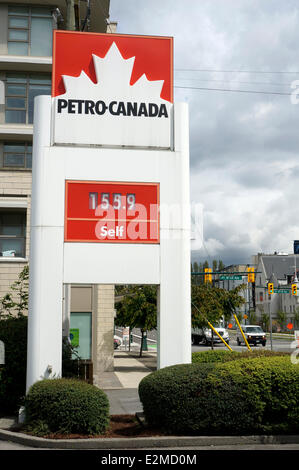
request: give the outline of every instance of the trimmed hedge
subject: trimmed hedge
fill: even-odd
[[[212,350],[208,351],[196,352],[192,353],[192,363],[203,363],[226,362],[234,360],[238,360],[244,358],[250,359],[258,357],[265,357],[286,356],[290,356],[290,353],[285,352],[273,351],[261,349],[249,351],[248,350],[240,352],[234,351],[222,350],[218,351]]]
[[[173,366],[158,370],[144,378],[139,385],[139,394],[143,407],[146,420],[151,426],[161,428],[170,433],[190,435],[199,434],[240,434],[278,432],[299,432],[299,365],[292,365],[289,356],[275,357],[260,357],[236,360],[225,363],[216,362],[212,363],[197,363]]]
[[[50,433],[69,434],[76,434],[97,435],[105,433],[109,424],[109,402],[105,393],[96,387],[75,379],[47,379],[35,383],[29,390],[25,400],[26,418],[26,428],[36,435],[45,435]]]
[[[255,396],[257,402],[255,407],[261,409],[258,418],[259,425],[257,428],[265,432],[280,433],[297,433],[299,430],[299,364],[292,364],[289,354],[288,356],[267,358],[259,358],[249,361],[245,359],[224,364],[219,365],[218,370],[219,375],[225,380],[228,373],[246,378],[246,382],[249,391],[250,382],[254,384],[257,392]]]

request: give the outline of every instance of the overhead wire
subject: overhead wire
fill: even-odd
[[[208,78],[204,79],[197,77],[193,74],[189,78],[176,76],[175,81],[176,83],[174,87],[180,89],[184,89],[208,91],[218,91],[236,93],[241,93],[260,94],[271,95],[292,96],[291,92],[264,90],[241,89],[208,87],[185,85],[181,85],[177,82],[183,81],[214,82],[226,84],[240,84],[256,86],[262,85],[268,87],[277,86],[286,87],[291,85],[288,83],[267,82],[257,81],[243,81],[224,79],[223,80],[212,78]],[[284,71],[248,70],[241,69],[235,70],[231,69],[227,70],[223,69],[213,69],[179,68],[174,70],[177,72],[198,72],[221,73],[236,73],[259,74],[299,74],[299,71]]]
[[[228,80],[208,79],[194,78],[176,77],[175,80],[185,81],[200,82],[207,82],[228,83],[242,84],[251,85],[263,85],[278,86],[285,87],[290,86],[290,83],[284,82],[280,83],[265,81],[260,82],[252,81],[246,81]]]
[[[242,69],[238,70],[234,70],[214,69],[198,69],[178,68],[174,70],[177,71],[186,71],[199,72],[220,73],[246,73],[267,74],[299,74],[299,71],[281,71],[251,70],[246,70]]]
[[[231,89],[203,87],[195,87],[181,86],[175,85],[174,88],[183,89],[197,90],[218,91],[226,92],[241,93],[259,94],[272,95],[277,95],[290,96],[293,94],[291,93],[279,92],[269,91],[249,90]]]

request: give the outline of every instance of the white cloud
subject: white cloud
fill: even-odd
[[[189,102],[190,114],[191,200],[204,204],[204,246],[199,252],[202,259],[208,256],[222,257],[227,262],[250,263],[250,255],[260,251],[292,251],[292,239],[299,239],[299,219],[297,213],[297,202],[299,170],[299,105],[292,104],[290,96],[278,95],[179,89],[175,88],[175,100]],[[182,86],[230,89],[280,93],[292,93],[291,83],[299,78],[299,74],[281,73],[299,71],[298,50],[299,8],[296,0],[243,0],[239,2],[232,0],[202,0],[198,2],[191,0],[138,1],[134,0],[111,0],[111,18],[119,22],[118,30],[122,33],[173,35],[175,44],[175,69],[210,69],[235,72],[175,71],[175,86]],[[249,73],[248,71],[265,71],[277,73]],[[194,249],[200,248],[199,244],[193,244]]]

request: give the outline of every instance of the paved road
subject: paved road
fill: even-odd
[[[291,352],[294,350],[291,346],[292,341],[288,339],[275,338],[273,335],[273,339],[272,346],[274,351]],[[230,331],[230,344],[231,348],[235,351],[243,351],[247,350],[246,345],[238,346],[236,340],[236,331]],[[156,343],[157,336],[157,332],[158,331],[154,330],[150,332],[149,331],[147,336],[148,340],[148,345],[153,347]],[[192,344],[192,352],[199,351],[211,350],[211,346],[206,346],[201,344],[196,346]],[[140,340],[141,336],[140,330],[134,328],[133,333],[133,338],[134,342],[140,344]],[[227,349],[225,345],[218,343],[214,346],[216,350],[222,349],[225,350]],[[271,348],[270,339],[271,338],[267,337],[267,343],[264,349],[270,350]],[[121,336],[122,329],[120,327],[116,332],[117,335]],[[253,351],[257,348],[264,348],[260,345],[256,346],[252,346]]]
[[[291,341],[288,339],[281,338],[277,338],[273,335],[272,347],[274,351],[286,352],[291,353],[295,349],[291,345],[293,340]],[[229,332],[230,336],[230,342],[229,344],[234,351],[243,351],[247,350],[246,345],[238,346],[236,340],[236,332]],[[197,351],[201,351],[210,350],[212,346],[207,346],[200,344],[196,346],[192,344],[192,350],[193,352]],[[271,350],[270,338],[267,336],[267,343],[265,349],[262,345],[254,346],[251,345],[251,347],[254,350],[258,348]],[[222,344],[218,343],[214,346],[216,350],[227,349],[225,345],[221,343]]]

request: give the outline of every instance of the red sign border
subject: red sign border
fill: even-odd
[[[132,34],[128,34],[112,33],[114,34],[87,32],[76,31],[60,30],[53,30],[53,40],[52,63],[52,89],[51,96],[53,97],[57,96],[55,92],[56,84],[56,64],[55,60],[56,54],[56,35],[61,33],[66,34],[88,35],[96,37],[107,36],[111,37],[134,38],[162,39],[169,40],[170,42],[170,99],[170,103],[173,103],[174,97],[174,64],[173,37],[171,36],[140,35]]]
[[[158,210],[158,237],[155,241],[151,240],[142,240],[138,241],[134,240],[130,241],[128,240],[124,241],[109,239],[101,240],[68,240],[66,235],[67,229],[67,211],[68,183],[99,184],[125,185],[140,186],[156,186],[157,190],[157,201],[158,209],[160,206],[160,183],[152,182],[138,182],[116,181],[105,181],[83,180],[65,180],[65,193],[64,216],[64,243],[94,243],[99,244],[104,243],[131,244],[150,244],[155,245],[160,244],[160,215]]]

